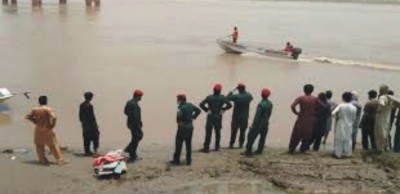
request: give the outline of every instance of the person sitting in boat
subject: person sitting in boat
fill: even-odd
[[[231,35],[233,43],[236,43],[239,35],[238,29],[235,25],[233,33]]]
[[[287,41],[286,46],[283,51],[285,51],[287,53],[292,53],[294,49],[293,45],[289,42],[288,43]]]

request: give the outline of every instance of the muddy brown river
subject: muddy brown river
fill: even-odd
[[[56,131],[62,144],[78,148],[82,144],[80,124],[78,118],[78,108],[85,91],[93,91],[95,95],[93,102],[101,133],[101,146],[121,148],[128,142],[130,134],[125,125],[126,119],[123,110],[126,101],[131,98],[134,89],[141,88],[145,93],[142,103],[144,129],[143,146],[154,144],[173,146],[176,127],[175,121],[176,107],[175,97],[177,93],[185,92],[190,101],[197,104],[210,93],[212,84],[218,81],[224,85],[223,94],[233,89],[238,82],[245,82],[255,99],[251,107],[251,118],[254,114],[256,105],[260,99],[259,92],[263,87],[269,87],[272,92],[271,98],[274,108],[266,146],[287,146],[289,137],[295,118],[289,108],[294,98],[301,94],[303,84],[312,83],[316,86],[316,92],[332,89],[335,101],[343,91],[356,90],[361,94],[361,103],[365,102],[366,92],[384,82],[392,86],[396,94],[400,94],[400,59],[398,53],[400,49],[400,21],[400,6],[393,5],[280,1],[214,0],[199,1],[179,0],[166,1],[158,0],[137,0],[133,1],[119,0],[103,1],[100,8],[85,8],[83,1],[71,0],[66,6],[61,6],[55,1],[44,1],[42,8],[32,8],[30,2],[22,0],[16,6],[2,5],[0,13],[0,87],[6,87],[14,92],[31,91],[31,101],[19,95],[0,105],[0,147],[32,147],[32,127],[24,118],[28,111],[35,106],[37,97],[42,94],[49,95],[49,104],[55,109],[59,120]],[[230,33],[232,26],[238,26],[241,34],[239,41],[275,48],[282,48],[286,41],[290,41],[297,46],[302,47],[304,52],[299,61],[280,60],[251,54],[239,55],[225,54],[216,43],[216,39]],[[204,136],[205,113],[195,121],[194,148],[201,148]],[[224,116],[222,144],[227,145],[230,132],[230,110]]]

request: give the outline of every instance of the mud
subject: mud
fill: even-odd
[[[38,165],[35,161],[35,156],[31,149],[29,152],[0,153],[1,171],[9,175],[0,182],[0,193],[7,193],[82,193],[202,193],[206,194],[231,193],[239,194],[288,193],[394,193],[399,190],[400,180],[398,169],[400,156],[395,153],[376,154],[362,151],[356,152],[353,158],[341,159],[335,159],[331,156],[329,151],[315,152],[291,155],[285,153],[286,149],[276,148],[268,148],[263,155],[247,158],[240,155],[242,150],[234,150],[224,149],[219,152],[212,152],[208,154],[195,152],[193,156],[193,162],[191,166],[186,166],[184,162],[179,166],[172,166],[167,163],[173,151],[165,147],[157,146],[141,152],[142,160],[128,165],[128,173],[117,179],[106,179],[98,180],[92,176],[91,158],[80,157],[79,151],[65,151],[65,155],[72,162],[65,166],[52,165],[45,167]]]

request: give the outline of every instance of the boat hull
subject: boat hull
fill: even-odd
[[[261,48],[257,49],[257,51],[254,51],[255,53],[265,56],[277,58],[284,59],[293,59],[293,57],[289,54],[283,51],[278,50],[266,49]]]
[[[228,53],[237,54],[241,54],[247,52],[245,46],[225,40],[217,40],[218,45],[225,51]]]
[[[6,88],[0,88],[0,103],[5,101],[11,98],[12,96],[13,98],[13,94]]]

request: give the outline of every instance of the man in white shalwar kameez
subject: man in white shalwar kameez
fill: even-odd
[[[392,96],[388,95],[389,89],[390,88],[386,85],[381,85],[379,91],[378,106],[376,115],[375,120],[375,134],[377,149],[378,152],[386,151],[388,147],[388,137],[390,130],[390,119],[393,106],[394,107],[400,107],[400,101],[396,99]]]
[[[345,92],[342,96],[343,103],[339,104],[332,112],[332,116],[336,119],[334,143],[334,153],[335,157],[340,158],[343,156],[352,156],[352,135],[354,123],[356,121],[357,111],[356,107],[351,104],[352,98],[352,94],[349,92]]]

